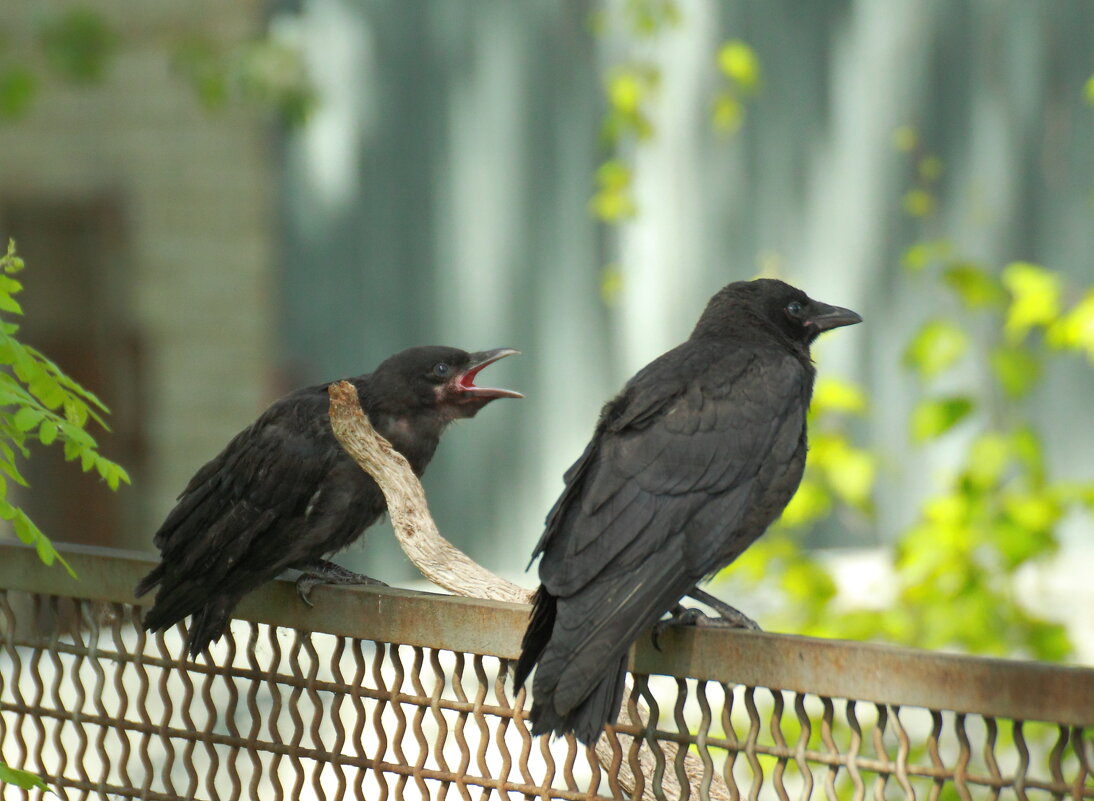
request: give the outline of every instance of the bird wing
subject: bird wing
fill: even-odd
[[[153,540],[161,550],[163,562],[171,565],[172,572],[209,571],[208,577],[222,576],[245,556],[263,558],[254,551],[266,549],[261,539],[281,521],[303,519],[324,477],[330,472],[340,451],[331,435],[328,443],[322,396],[308,389],[285,397],[239,434],[192,478]],[[264,544],[275,549],[281,546],[271,542]]]
[[[808,396],[807,375],[795,357],[773,349],[739,348],[730,353],[711,353],[710,347],[686,347],[697,343],[686,343],[641,371],[604,413],[592,442],[566,475],[566,487],[551,514],[537,550],[545,555],[539,573],[553,595],[568,595],[623,557],[623,567],[631,568],[658,551],[669,537],[682,533],[696,514],[717,518],[716,531],[688,531],[697,545],[713,545],[710,540],[732,531],[741,518],[753,484],[768,453],[789,460],[798,444]],[[688,572],[703,575],[717,554],[709,548],[689,548]]]
[[[762,497],[764,488],[790,470],[786,486],[797,485],[810,374],[791,353],[757,345],[717,352],[709,344],[690,342],[656,361],[636,377],[603,417],[593,442],[568,474],[567,489],[551,514],[541,545],[540,579],[558,604],[554,634],[540,662],[538,675],[557,678],[552,704],[561,714],[579,704],[599,681],[602,665],[627,649],[641,631],[653,623],[702,577],[728,562],[757,536],[788,499],[773,503]],[[755,508],[762,507],[756,525],[746,525]]]

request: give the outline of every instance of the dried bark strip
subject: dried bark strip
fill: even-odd
[[[353,385],[343,381],[329,386],[331,426],[336,437],[346,451],[377,483],[385,496],[391,523],[401,547],[425,578],[456,595],[517,603],[530,604],[534,591],[505,580],[480,565],[441,536],[429,511],[423,487],[406,460],[387,440],[377,433],[362,410]],[[683,760],[691,789],[698,789],[703,781],[704,767],[698,756],[688,752]],[[598,762],[606,770],[610,770],[615,758],[610,735],[603,735],[595,746]],[[619,725],[645,727],[650,710],[640,702],[636,721],[625,703],[621,711]],[[722,778],[715,773],[709,792],[712,801],[728,801],[731,796]],[[636,785],[635,777],[625,759],[619,766],[619,781],[630,797]],[[661,788],[667,797],[683,797],[674,772],[665,771]],[[644,748],[639,757],[642,775],[652,778],[656,765],[653,755]],[[666,764],[673,764],[676,759],[677,745],[661,741]],[[650,781],[643,781],[643,799],[657,798]]]

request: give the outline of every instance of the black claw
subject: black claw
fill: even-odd
[[[657,622],[651,629],[651,639],[655,650],[662,651],[659,642],[660,636],[668,627],[678,625],[702,625],[701,619],[707,617],[702,612],[696,609],[683,607],[682,605],[677,605],[670,612],[670,617]]]
[[[310,607],[314,608],[314,604],[310,599],[311,592],[313,588],[322,582],[311,574],[302,574],[297,580],[295,584],[298,595],[303,602]]]
[[[651,628],[651,639],[653,646],[658,652],[663,652],[659,642],[661,634],[668,625],[670,625],[670,621],[659,621]]]
[[[310,600],[311,591],[317,586],[326,584],[339,585],[368,585],[389,586],[383,582],[365,575],[356,573],[326,560],[315,560],[310,562],[302,563],[292,566],[302,571],[296,582],[296,588],[301,600],[310,607],[315,607]]]

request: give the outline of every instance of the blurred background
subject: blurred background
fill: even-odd
[[[713,587],[770,629],[1094,663],[1094,523],[1094,369],[1094,6],[1082,0],[812,0],[538,0],[211,2],[100,0],[0,5],[0,238],[13,238],[26,265],[21,335],[109,405],[111,433],[92,429],[104,454],[126,467],[133,483],[114,492],[55,447],[37,448],[24,467],[31,488],[10,491],[50,539],[144,550],[187,478],[276,397],[295,387],[368,371],[389,354],[414,344],[519,348],[523,355],[490,368],[488,382],[523,390],[527,400],[498,402],[447,434],[424,482],[441,532],[488,567],[526,585],[535,581],[523,568],[567,468],[591,434],[599,408],[639,367],[685,338],[710,294],[729,281],[780,276],[820,299],[859,310],[867,322],[826,337],[815,350],[819,373],[808,478],[783,521]],[[418,578],[384,526],[338,559],[348,566],[403,585]]]

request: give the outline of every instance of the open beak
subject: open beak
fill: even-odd
[[[478,352],[470,354],[470,363],[466,369],[454,377],[453,382],[457,391],[467,396],[484,399],[507,398],[524,398],[522,394],[513,390],[498,388],[482,387],[474,385],[474,380],[480,371],[487,366],[507,356],[519,354],[519,351],[511,348],[501,348],[493,350]]]
[[[826,304],[816,301],[811,301],[809,317],[803,323],[808,327],[812,327],[819,333],[839,327],[855,324],[862,322],[862,318],[858,313],[846,308]]]

